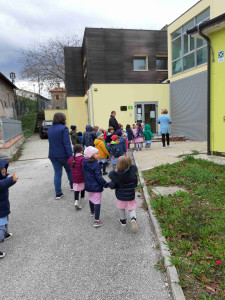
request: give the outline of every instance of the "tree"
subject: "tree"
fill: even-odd
[[[32,46],[27,49],[20,50],[21,58],[19,62],[23,65],[23,70],[22,68],[21,75],[22,79],[28,80],[32,82],[38,82],[39,88],[39,94],[40,92],[40,87],[42,83],[50,88],[54,86],[56,81],[60,81],[65,83],[65,77],[64,54],[64,46],[80,46],[80,40],[76,34],[69,35],[62,33],[55,37],[43,42],[35,41]]]

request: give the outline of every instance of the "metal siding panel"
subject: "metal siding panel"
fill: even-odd
[[[175,135],[184,136],[192,140],[196,140],[203,141],[207,140],[207,71],[182,79],[170,83],[170,101],[171,107],[172,129],[172,134]]]

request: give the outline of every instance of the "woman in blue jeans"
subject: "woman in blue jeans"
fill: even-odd
[[[53,120],[53,125],[49,128],[48,132],[49,148],[49,158],[51,161],[55,172],[54,177],[54,181],[56,196],[56,200],[61,199],[63,195],[61,187],[62,170],[63,166],[66,171],[70,186],[71,190],[73,188],[72,175],[70,166],[67,164],[68,158],[73,155],[70,140],[68,128],[65,126],[66,122],[66,118],[65,114],[61,113],[55,113]]]

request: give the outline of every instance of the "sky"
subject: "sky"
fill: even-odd
[[[34,41],[44,41],[63,32],[68,33],[75,33],[82,39],[85,27],[125,28],[136,29],[147,29],[160,30],[163,26],[172,22],[199,0],[141,0],[137,1],[125,0],[29,0],[0,0],[0,70],[5,76],[9,77],[10,72],[16,72],[16,85],[25,88],[28,82],[19,81],[21,66],[19,62],[20,55],[18,50],[25,49],[34,43]],[[34,90],[32,83],[27,89]]]

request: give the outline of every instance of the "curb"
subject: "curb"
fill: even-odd
[[[134,150],[133,154],[134,160],[138,170],[140,181],[143,187],[143,191],[144,195],[148,208],[150,219],[154,227],[155,233],[156,233],[156,237],[160,247],[160,251],[163,258],[164,258],[164,262],[169,280],[170,287],[172,294],[173,299],[176,300],[185,300],[185,297],[182,289],[180,285],[178,284],[179,280],[178,274],[176,269],[175,266],[171,266],[170,257],[171,255],[169,249],[166,244],[166,240],[164,236],[162,234],[160,226],[156,217],[154,214],[154,212],[151,207],[150,200],[151,199],[148,193],[146,185],[144,180],[142,176],[141,170],[138,164],[136,157],[136,153]]]

